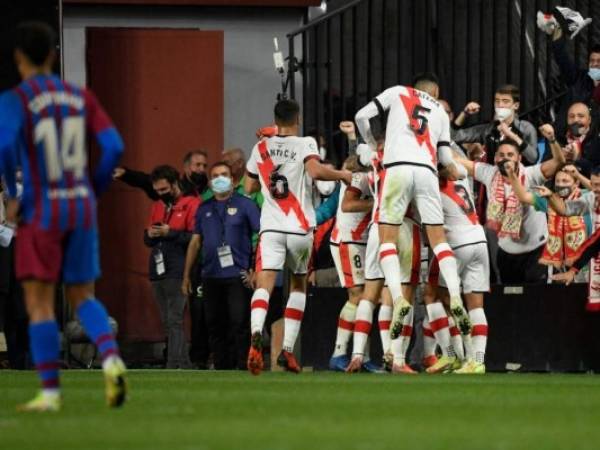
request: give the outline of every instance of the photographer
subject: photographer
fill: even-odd
[[[190,293],[190,275],[193,264],[201,247],[203,264],[202,271],[206,320],[208,329],[210,346],[214,353],[215,369],[245,369],[248,349],[251,282],[252,236],[260,229],[260,213],[254,202],[235,191],[230,166],[225,162],[218,162],[210,168],[210,185],[215,197],[202,204],[196,215],[196,225],[187,252],[183,281],[181,288],[184,294]]]
[[[521,183],[527,190],[540,185],[553,176],[565,161],[560,146],[556,140],[552,126],[547,124],[540,127],[540,132],[549,141],[553,156],[551,160],[528,167],[523,166],[519,146],[516,142],[509,140],[502,141],[496,152],[493,165],[481,162],[475,162],[462,158],[458,158],[475,180],[485,185],[488,202],[486,226],[497,234],[499,241],[497,261],[502,283],[544,283],[547,277],[547,268],[538,263],[548,236],[546,215],[530,205],[522,205],[510,184],[508,176],[508,168],[514,170]]]
[[[200,202],[196,197],[183,195],[178,184],[179,174],[173,167],[164,165],[154,169],[150,175],[154,191],[160,199],[153,203],[148,227],[144,234],[144,243],[152,249],[149,261],[149,271],[153,289],[160,311],[161,319],[167,335],[168,349],[167,368],[190,368],[191,364],[187,353],[183,322],[186,299],[180,289],[185,263],[186,250],[194,229],[196,211]]]

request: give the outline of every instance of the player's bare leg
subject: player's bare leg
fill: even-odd
[[[487,321],[483,307],[483,293],[473,292],[464,295],[472,325],[471,338],[472,351],[473,355],[472,359],[467,361],[456,373],[463,374],[481,374],[485,373],[485,355],[487,340],[488,328]]]
[[[371,328],[373,316],[373,312],[382,290],[383,286],[383,280],[366,280],[362,298],[359,302],[357,310],[356,318],[353,337],[353,352],[351,361],[345,371],[351,373],[361,371],[364,363],[365,349]]]
[[[399,260],[399,250],[397,245],[399,234],[399,226],[384,224],[379,224],[379,235],[380,239],[379,256],[381,268],[384,273],[387,286],[393,299],[393,311],[392,322],[390,326],[390,337],[393,340],[399,337],[401,332],[403,319],[408,315],[411,309],[411,305],[404,297],[402,291],[400,263]]]
[[[254,375],[260,374],[264,367],[263,353],[262,333],[268,309],[269,299],[275,285],[277,275],[277,271],[267,270],[262,270],[256,274],[256,288],[253,294],[251,302],[251,343],[248,355],[247,364],[248,370]]]
[[[294,348],[300,329],[306,302],[306,295],[307,275],[292,274],[290,277],[290,292],[284,313],[284,330],[283,347],[276,363],[287,371],[295,373],[301,373],[301,368],[296,359],[293,352]]]
[[[94,297],[94,285],[90,283],[70,284],[66,286],[65,296],[71,307],[77,314],[89,339],[96,345],[101,356],[105,382],[105,394],[107,406],[118,407],[124,404],[127,398],[126,367],[119,355],[115,337],[111,328],[107,312],[103,305]]]
[[[463,305],[460,293],[460,280],[458,274],[457,265],[454,253],[451,249],[446,240],[445,233],[442,225],[426,225],[425,227],[429,243],[438,261],[440,272],[443,276],[450,296],[450,309],[460,331],[463,336],[470,334],[471,328],[471,323],[468,315]]]
[[[355,319],[356,315],[357,307],[363,292],[363,286],[356,286],[347,289],[348,295],[348,300],[344,305],[339,315],[334,352],[329,362],[329,369],[336,371],[344,371],[349,363],[347,352],[348,344],[353,333]]]
[[[35,398],[24,404],[16,406],[18,411],[31,412],[58,412],[61,408],[61,399],[59,379],[59,354],[60,348],[58,327],[55,319],[54,308],[54,300],[55,284],[34,280],[28,280],[23,282],[25,302],[30,322],[29,330],[30,338],[30,346],[32,357],[41,381],[42,389]]]

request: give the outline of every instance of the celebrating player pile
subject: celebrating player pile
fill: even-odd
[[[111,174],[123,151],[122,140],[108,117],[91,92],[62,81],[50,73],[55,57],[55,35],[48,26],[38,23],[25,23],[17,28],[15,58],[23,83],[0,97],[0,166],[7,185],[9,196],[7,219],[16,225],[19,206],[21,215],[16,246],[16,275],[23,283],[30,324],[29,330],[31,353],[42,384],[42,392],[32,400],[18,408],[24,411],[58,411],[61,407],[58,370],[60,345],[58,328],[54,314],[54,298],[57,281],[64,281],[66,298],[75,310],[90,340],[96,344],[102,357],[106,386],[106,399],[109,406],[119,406],[126,400],[125,365],[118,355],[117,345],[109,324],[107,312],[93,294],[93,281],[100,276],[95,194],[104,191],[111,179]],[[92,184],[88,178],[86,134],[90,130],[103,150]],[[24,191],[20,203],[16,197],[15,171],[22,168]]]

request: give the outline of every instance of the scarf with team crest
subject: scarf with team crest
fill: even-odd
[[[589,281],[588,302],[585,309],[592,312],[600,312],[600,254],[591,259],[589,269]],[[600,226],[600,202],[598,198],[596,198],[594,212],[594,233]]]
[[[573,264],[577,256],[577,252],[587,237],[585,222],[582,216],[573,216],[569,217],[561,216],[555,212],[552,208],[548,208],[548,239],[539,262],[541,264],[552,266],[558,269],[566,265],[569,266]],[[567,200],[573,200],[581,197],[581,192],[579,188],[575,188]]]
[[[514,191],[510,189],[508,196],[506,195],[505,184],[509,184],[504,179],[498,170],[492,180],[487,209],[487,227],[496,232],[499,238],[505,237],[509,237],[517,241],[520,238],[523,215],[521,204]],[[521,184],[524,184],[525,178],[525,167],[519,163],[519,176]]]

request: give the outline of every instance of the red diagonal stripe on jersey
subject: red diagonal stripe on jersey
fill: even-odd
[[[481,325],[473,325],[471,333],[472,336],[487,336],[488,334],[488,327],[489,326],[480,324]]]
[[[363,234],[367,228],[370,222],[370,215],[371,214],[367,213],[360,222],[355,229],[351,231],[352,240],[357,241],[361,240],[361,238]]]
[[[421,106],[421,101],[413,88],[407,86],[408,96],[400,94],[400,97],[410,122],[412,128],[417,129],[422,125],[412,116],[415,106]],[[420,147],[425,143],[430,154],[433,166],[437,166],[437,154],[432,144],[428,127],[421,135],[414,133],[415,138]]]
[[[469,220],[473,224],[478,224],[478,217],[476,212],[466,201],[463,196],[459,195],[455,187],[455,182],[450,180],[446,180],[445,182],[440,184],[440,191],[448,197],[458,205],[461,210],[465,213]]]
[[[274,199],[284,214],[288,215],[290,211],[293,211],[300,223],[301,228],[308,232],[310,227],[307,219],[302,210],[300,203],[292,192],[288,192],[288,196],[284,199]],[[263,163],[258,163],[257,165],[265,186],[270,186],[270,177],[275,167],[273,162],[269,154],[266,141],[260,142],[258,147]]]

